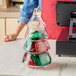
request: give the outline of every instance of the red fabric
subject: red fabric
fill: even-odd
[[[57,26],[56,21],[56,6],[55,5],[56,1],[75,1],[73,0],[42,0],[42,18],[46,25],[46,29],[48,33],[49,39],[54,39],[58,41],[66,41],[69,35],[69,27],[63,27],[65,26],[60,27],[62,26]]]

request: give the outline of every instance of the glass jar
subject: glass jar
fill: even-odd
[[[44,23],[36,9],[35,8],[33,15],[29,21],[28,25],[27,23],[29,33],[28,33],[24,47],[25,53],[23,59],[22,63],[23,62],[26,66],[27,65],[31,67],[42,67],[46,66],[51,63],[51,59],[52,60],[50,55],[48,51],[49,49],[50,51],[50,46],[47,40],[48,38],[48,34],[45,28],[45,23]]]

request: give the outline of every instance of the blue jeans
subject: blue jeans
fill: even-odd
[[[39,4],[40,11],[41,9],[41,0],[24,0],[24,2],[23,7],[21,11],[20,16],[18,19],[18,22],[20,22],[24,24],[27,24],[33,13],[35,7],[36,9]]]

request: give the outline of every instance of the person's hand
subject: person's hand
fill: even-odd
[[[3,41],[6,42],[16,40],[17,37],[23,28],[24,28],[25,24],[19,22],[17,27],[16,28],[16,29],[13,34],[7,35],[5,37]]]
[[[11,35],[6,35],[3,41],[6,42],[16,40],[17,36],[18,35],[13,34],[9,34]]]

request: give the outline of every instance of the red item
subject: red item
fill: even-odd
[[[29,65],[33,65],[34,66],[35,65],[34,61],[30,58],[30,60],[28,64]]]
[[[35,42],[33,42],[31,46],[30,52],[34,52],[35,48]]]
[[[47,41],[48,40],[41,39],[35,42],[37,43],[35,45],[36,53],[43,52],[47,52],[48,49],[50,49],[50,47]]]
[[[28,59],[28,55],[30,59],[29,60],[28,65],[36,66],[35,65],[35,63],[34,62],[29,55],[30,54],[25,53],[24,58],[26,62]]]
[[[75,1],[73,0],[42,0],[42,18],[46,25],[46,29],[48,33],[49,39],[54,39],[58,41],[65,41],[69,40],[67,39],[69,35],[69,27],[61,26],[63,27],[58,26],[56,23],[56,5],[55,7],[56,1]],[[76,26],[75,29],[76,31]]]

